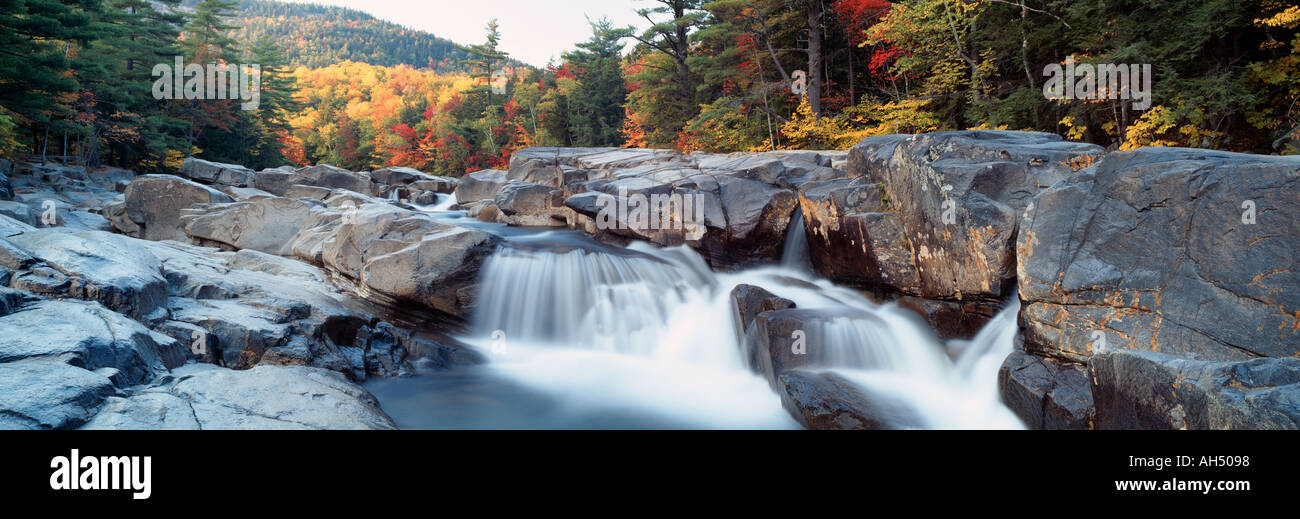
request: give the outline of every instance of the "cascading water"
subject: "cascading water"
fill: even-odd
[[[819,369],[834,370],[874,397],[912,409],[921,421],[899,426],[930,428],[1016,428],[1022,426],[1000,402],[996,390],[996,372],[1015,340],[1015,307],[1007,309],[963,349],[955,362],[945,354],[945,346],[914,314],[893,304],[877,305],[857,293],[788,266],[753,269],[736,273],[712,273],[697,253],[686,247],[660,248],[638,243],[627,247],[548,245],[548,239],[534,237],[501,249],[484,265],[478,306],[469,342],[492,354],[491,367],[513,381],[554,396],[577,408],[598,409],[634,408],[686,427],[782,428],[795,426],[774,391],[746,365],[742,338],[737,336],[729,292],[739,284],[754,284],[795,302],[800,310],[819,310],[825,318],[808,321],[809,361]]]
[[[804,221],[801,208],[797,208],[793,214],[783,250],[781,266],[807,273],[813,273]]]
[[[428,211],[437,212],[443,212],[450,211],[452,207],[458,203],[456,196],[453,194],[438,194],[436,204],[427,208]]]

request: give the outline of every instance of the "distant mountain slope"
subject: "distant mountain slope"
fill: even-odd
[[[261,0],[241,0],[239,19],[234,24],[242,26],[231,35],[238,41],[250,44],[267,35],[279,44],[291,64],[317,68],[348,60],[383,66],[405,64],[417,67],[428,67],[440,71],[461,71],[460,62],[468,58],[468,54],[456,47],[456,43],[422,31],[410,29],[353,9],[315,4],[289,3]],[[187,0],[184,4],[189,9],[198,0]]]

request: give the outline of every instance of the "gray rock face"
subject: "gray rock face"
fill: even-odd
[[[1300,158],[1271,157],[1171,148],[1155,148],[1112,153],[1096,167],[1095,176],[1085,176],[1039,195],[1028,209],[1018,240],[1019,291],[1026,304],[1022,313],[1028,350],[1083,362],[1095,352],[1094,347],[1155,351],[1197,360],[1242,361],[1256,356],[1293,357],[1300,353],[1300,273],[1294,270],[1300,238],[1300,221],[1290,215],[1300,203]],[[1256,223],[1242,223],[1253,214]]]
[[[366,204],[345,218],[332,234],[322,242],[322,260],[327,267],[348,277],[381,296],[424,305],[450,315],[467,317],[479,266],[496,247],[496,239],[485,232],[438,223],[426,215],[398,209],[387,205]]]
[[[213,366],[192,364],[173,371],[174,380],[154,387],[145,388],[126,398],[109,398],[103,409],[82,429],[146,429],[269,430],[292,429],[396,429],[391,420],[385,415],[372,395],[335,372],[303,367],[259,366],[247,371],[234,371]]]
[[[765,312],[795,308],[795,303],[787,299],[775,295],[760,287],[742,284],[735,287],[731,294],[734,321],[740,328],[737,332],[743,338],[752,327],[756,317]]]
[[[553,188],[564,194],[564,208],[541,204],[516,204],[509,200],[493,200],[504,215],[496,219],[512,225],[560,224],[562,219],[569,226],[615,242],[633,238],[667,246],[686,244],[702,252],[713,267],[726,268],[775,261],[780,253],[792,215],[799,202],[793,187],[812,178],[837,178],[844,172],[830,168],[831,152],[736,153],[727,155],[693,154],[688,156],[669,150],[586,148],[533,148],[516,152],[504,180],[495,172],[465,178],[457,195],[462,204],[471,204],[483,196],[475,191],[497,191],[506,180]],[[481,186],[486,179],[494,184]]]
[[[897,213],[892,212],[880,184],[867,183],[861,178],[806,182],[799,187],[800,206],[808,241],[810,259],[817,272],[839,282],[870,287],[883,287],[907,294],[921,293],[920,276],[914,262],[915,254]]]
[[[284,196],[293,185],[311,186],[332,189],[343,189],[367,196],[374,194],[370,174],[365,172],[358,173],[333,166],[322,164],[291,171],[287,169],[272,169],[257,172],[253,187],[277,196]]]
[[[15,201],[0,201],[0,216],[4,216],[23,223],[30,226],[36,225],[38,221],[38,215],[31,207],[24,203]]]
[[[1107,429],[1300,429],[1300,358],[1262,358],[1238,362],[1199,361],[1150,352],[1121,350],[1094,355],[1089,366],[1097,412],[1097,428]]]
[[[182,215],[185,233],[192,238],[224,244],[239,249],[250,249],[271,254],[286,256],[293,255],[293,242],[311,216],[312,205],[300,200],[276,197],[268,198],[263,197],[247,201],[214,206]]]
[[[459,182],[457,179],[427,174],[411,168],[403,167],[393,167],[370,172],[371,181],[375,183],[373,194],[377,195],[387,195],[391,189],[402,187],[408,190],[433,192],[443,194],[450,194],[455,190]]]
[[[12,185],[9,179],[6,175],[7,172],[0,172],[0,200],[10,201],[14,199],[14,194]],[[5,159],[4,163],[8,164],[10,162]]]
[[[873,430],[906,428],[911,424],[915,424],[915,418],[901,408],[883,403],[866,395],[860,388],[834,372],[823,372],[796,370],[782,374],[779,379],[783,405],[803,427],[815,430]]]
[[[1099,146],[1064,142],[1056,135],[1023,132],[967,131],[905,136],[898,135],[870,138],[853,147],[848,158],[849,175],[880,184],[906,238],[920,278],[918,295],[929,298],[962,300],[970,297],[1003,298],[1015,276],[1015,252],[1013,248],[1019,214],[1039,191],[1065,179],[1099,160],[1103,153]]]
[[[213,204],[234,202],[233,198],[216,190],[182,178],[166,175],[143,175],[135,179],[127,188],[125,194],[125,216],[138,230],[132,236],[154,241],[168,240],[187,241],[180,218],[182,210],[198,204]],[[135,230],[123,225],[117,228],[124,232]]]
[[[94,415],[105,399],[130,386],[151,380],[184,363],[189,356],[184,346],[96,303],[77,301],[38,300],[30,294],[5,289],[1,292],[6,310],[0,318],[0,336],[7,338],[0,342],[0,429],[62,429],[78,427]]]
[[[507,173],[499,170],[486,170],[468,174],[463,177],[455,190],[457,201],[461,204],[469,204],[483,200],[493,199],[497,191],[505,185]]]
[[[296,170],[293,183],[335,189],[343,189],[366,195],[373,195],[371,185],[372,181],[368,173],[359,173],[328,165],[320,165]]]
[[[392,376],[411,372],[409,361],[420,357],[414,350],[427,351],[403,335],[395,341],[367,330],[387,329],[388,325],[375,316],[382,309],[341,291],[316,267],[291,259],[245,250],[233,253],[172,243],[149,244],[151,254],[162,259],[172,296],[169,300],[171,320],[161,325],[159,330],[187,344],[194,344],[197,331],[211,342],[198,359],[232,368],[245,369],[261,364],[314,366],[339,371],[360,382],[371,375]]]
[[[73,366],[51,357],[40,357],[31,359],[0,364],[0,429],[69,429],[82,425],[92,416],[106,398],[114,394],[114,386],[107,376]]]
[[[461,181],[456,178],[448,177],[432,176],[432,180],[418,180],[408,185],[412,190],[436,193],[441,194],[453,194]]]
[[[30,303],[17,311],[0,318],[0,336],[7,337],[0,347],[0,363],[44,357],[59,357],[63,362],[91,371],[110,368],[118,372],[114,377],[123,387],[144,382],[170,369],[184,364],[189,358],[187,347],[163,335],[151,331],[137,322],[95,303],[53,300]]]
[[[515,226],[534,226],[538,227],[566,225],[564,199],[560,191],[550,186],[512,180],[500,188],[493,198],[500,214],[504,215],[505,223]]]
[[[1029,428],[1037,430],[1076,430],[1093,428],[1094,414],[1093,398],[1086,367],[1050,358],[1044,358],[1016,351],[1007,358],[999,371],[999,389],[1005,403]]]
[[[66,232],[55,229],[41,229],[11,236],[7,239],[35,261],[32,265],[12,264],[5,265],[15,270],[31,268],[14,276],[10,286],[45,296],[66,297],[98,302],[115,311],[143,321],[156,320],[166,310],[167,282],[163,275],[162,264],[130,238],[97,231]]]
[[[177,174],[182,177],[208,184],[214,184],[239,187],[249,187],[253,185],[256,174],[250,169],[238,165],[224,164],[188,157],[184,161]]]

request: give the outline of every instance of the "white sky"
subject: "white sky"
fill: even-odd
[[[660,5],[649,0],[308,0],[304,2],[348,7],[366,12],[382,19],[411,28],[425,31],[461,44],[473,44],[484,42],[488,20],[497,17],[502,35],[501,49],[515,58],[535,66],[544,66],[553,57],[558,61],[561,53],[574,48],[574,44],[588,39],[591,33],[586,16],[596,21],[603,16],[610,18],[617,27],[633,25],[642,30],[650,24],[635,13],[636,9]],[[631,49],[632,40],[628,39],[626,48]]]

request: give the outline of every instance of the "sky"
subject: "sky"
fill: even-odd
[[[461,44],[475,44],[485,41],[487,22],[493,18],[498,18],[502,35],[500,48],[515,58],[535,66],[545,66],[552,57],[558,61],[561,53],[573,49],[576,43],[587,40],[591,33],[587,17],[594,21],[604,16],[613,21],[616,27],[632,25],[642,30],[650,24],[635,13],[635,9],[652,7],[659,4],[650,0],[345,0],[308,0],[308,3],[342,6],[366,12],[382,19],[411,28],[425,31]]]

